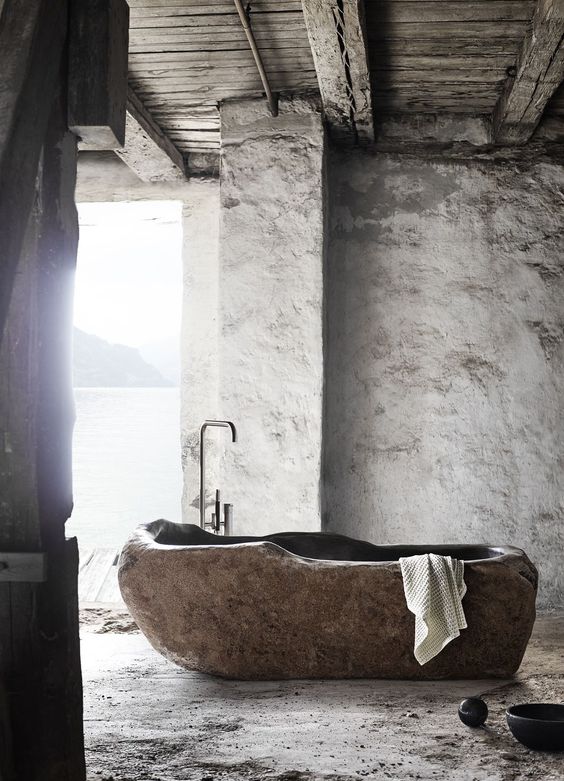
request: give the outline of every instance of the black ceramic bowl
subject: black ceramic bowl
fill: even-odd
[[[506,715],[508,726],[515,738],[530,749],[550,751],[564,751],[564,704],[550,704],[532,703],[512,706],[506,710]]]

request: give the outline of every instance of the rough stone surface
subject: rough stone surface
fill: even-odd
[[[270,532],[281,528],[307,530],[320,528],[319,492],[321,469],[323,358],[323,187],[324,135],[320,112],[305,100],[281,104],[279,117],[272,119],[263,101],[227,102],[221,109],[223,150],[220,182],[221,196],[219,264],[219,398],[208,395],[210,412],[235,422],[239,435],[237,445],[225,446],[220,485],[209,485],[209,489],[222,488],[224,499],[234,504],[234,525],[238,533]]]
[[[406,682],[381,680],[250,682],[227,681],[179,669],[155,653],[142,636],[83,631],[82,654],[85,695],[85,732],[89,781],[267,781],[357,781],[362,778],[383,781],[563,781],[563,755],[529,751],[514,740],[506,726],[504,711],[509,705],[530,701],[563,702],[564,616],[543,615],[538,618],[521,670],[512,682],[463,681]],[[461,699],[482,694],[490,709],[486,729],[469,729],[459,721],[456,710]]]
[[[475,158],[466,150],[467,159],[426,159],[422,148],[417,155],[352,153],[335,154],[331,162],[331,229],[326,286],[327,314],[324,528],[381,543],[486,543],[497,540],[525,549],[540,569],[541,604],[562,604],[564,589],[562,554],[564,546],[564,333],[563,214],[564,168],[545,160],[488,158],[486,151]]]
[[[174,662],[191,669],[237,679],[333,678],[455,678],[508,677],[518,669],[535,620],[536,571],[521,550],[505,549],[501,556],[467,561],[464,576],[468,591],[463,602],[468,628],[429,663],[421,667],[414,657],[414,616],[407,610],[399,561],[365,561],[370,556],[378,558],[381,553],[373,546],[332,535],[274,535],[269,538],[216,538],[194,526],[181,526],[161,521],[140,528],[126,544],[120,560],[119,579],[122,595],[135,620],[154,647]],[[470,548],[459,557],[474,558],[477,553]],[[383,558],[411,554],[386,551]],[[327,560],[334,556],[345,556],[348,560]]]

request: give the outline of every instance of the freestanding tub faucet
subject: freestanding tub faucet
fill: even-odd
[[[237,432],[234,423],[230,421],[218,420],[205,420],[200,429],[200,493],[199,498],[200,528],[205,529],[206,525],[205,510],[205,432],[208,427],[230,428],[233,442],[237,442]],[[212,526],[214,531],[218,532],[222,524],[218,507],[219,499],[219,490],[216,493],[216,511],[212,516]],[[224,533],[228,533],[227,524],[231,519],[232,505],[225,505]]]

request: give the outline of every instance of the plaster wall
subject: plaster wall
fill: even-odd
[[[220,179],[221,198],[219,260],[220,269],[219,308],[221,315],[219,338],[219,409],[223,417],[234,420],[239,432],[238,444],[225,446],[222,473],[225,500],[233,503],[235,533],[266,533],[283,530],[318,530],[320,526],[320,503],[323,361],[323,191],[324,133],[320,114],[311,103],[300,101],[281,102],[279,118],[272,120],[263,100],[225,103],[221,110],[223,152]]]
[[[220,418],[219,399],[219,345],[218,341],[221,313],[219,302],[219,186],[215,186],[205,200],[185,201],[183,205],[183,310],[181,344],[182,369],[181,390],[181,441],[184,482],[182,508],[184,522],[199,523],[199,429],[205,418]],[[220,485],[219,472],[220,468],[221,440],[216,429],[208,432],[207,461],[208,485],[213,488]],[[213,497],[210,489],[209,495],[210,503]]]
[[[448,160],[402,154],[335,153],[331,162],[331,223],[326,284],[327,306],[327,343],[324,472],[324,528],[381,543],[469,542],[510,543],[524,548],[541,571],[541,604],[562,603],[564,596],[564,321],[563,168],[546,162],[516,164],[485,159]]]

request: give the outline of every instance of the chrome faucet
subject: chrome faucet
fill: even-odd
[[[200,429],[200,491],[199,500],[200,528],[205,529],[207,525],[211,525],[213,530],[218,533],[222,525],[224,528],[224,533],[228,533],[228,527],[231,521],[232,513],[232,505],[228,504],[224,504],[224,519],[222,523],[221,516],[220,494],[218,489],[216,492],[215,511],[212,515],[212,520],[211,524],[206,524],[205,511],[205,432],[208,427],[230,428],[233,442],[237,442],[237,434],[235,426],[231,421],[215,420],[205,420]]]

